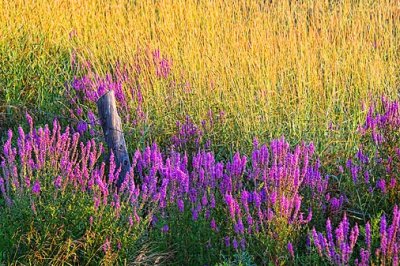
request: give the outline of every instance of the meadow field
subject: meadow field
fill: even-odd
[[[230,1],[82,0],[0,0],[0,265],[332,265],[399,265],[400,241],[400,114],[399,108],[400,70],[400,2],[396,0],[234,0]],[[117,184],[121,170],[105,144],[96,104],[97,100],[109,90],[114,91],[132,165],[121,186]]]

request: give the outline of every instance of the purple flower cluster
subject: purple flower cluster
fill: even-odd
[[[115,94],[117,102],[123,107],[127,109],[127,100],[123,88],[124,84],[128,83],[129,81],[127,70],[122,75],[120,71],[115,72],[118,73],[113,75],[109,73],[102,77],[94,73],[89,70],[88,74],[81,77],[77,77],[75,76],[71,84],[71,87],[76,93],[78,95],[70,99],[71,103],[76,103],[79,96],[82,97],[82,100],[95,103],[98,99],[108,91],[113,90]]]
[[[157,77],[166,79],[170,74],[172,65],[172,59],[168,59],[167,57],[162,57],[159,49],[157,49],[152,52],[153,60],[154,65]]]
[[[346,199],[344,195],[340,195],[339,197],[331,197],[329,193],[326,195],[326,199],[328,202],[328,207],[329,213],[333,214],[337,214],[340,213],[343,208],[344,202],[345,204]]]
[[[400,127],[400,121],[399,102],[396,100],[391,101],[382,96],[380,103],[376,102],[369,108],[365,122],[359,128],[359,132],[361,136],[361,141],[357,153],[347,161],[346,165],[347,173],[349,173],[354,184],[360,189],[364,189],[363,194],[368,193],[382,197],[390,203],[397,203],[400,198],[397,192],[400,188],[399,184],[400,154],[400,134],[398,134]]]
[[[399,265],[400,233],[400,212],[397,204],[393,209],[392,222],[389,226],[387,223],[386,217],[387,216],[383,215],[380,222],[380,231],[379,229],[380,237],[380,246],[376,249],[375,254],[378,259],[382,265],[386,264]]]
[[[215,113],[210,109],[208,112],[206,119],[201,121],[200,125],[197,125],[189,115],[186,115],[184,121],[177,121],[176,125],[176,129],[171,139],[171,144],[176,150],[189,152],[190,151],[198,151],[201,149],[210,150],[212,142],[212,140],[210,137],[211,133],[216,133],[212,131],[214,131],[217,125],[222,125],[224,122],[224,112]]]
[[[326,179],[322,178],[318,170],[318,163],[311,159],[315,150],[312,144],[308,145],[303,144],[292,150],[283,138],[271,142],[270,147],[265,145],[259,146],[258,142],[254,141],[254,149],[252,153],[251,168],[246,168],[247,158],[236,154],[231,162],[226,165],[227,174],[223,175],[220,191],[224,194],[224,199],[232,225],[233,231],[240,240],[248,240],[254,237],[268,238],[273,241],[277,247],[277,253],[286,251],[293,257],[293,248],[290,242],[286,242],[295,235],[303,226],[311,221],[312,215],[311,209],[302,205],[303,198],[301,194],[305,188],[316,193],[320,189],[325,194]],[[278,228],[285,230],[278,234],[274,232]],[[304,214],[304,207],[308,213]]]
[[[124,122],[130,124],[137,124],[144,119],[142,89],[139,80],[140,71],[137,71],[137,67],[130,67],[117,62],[110,73],[109,71],[104,75],[99,75],[88,61],[83,64],[76,64],[75,68],[77,69],[79,73],[85,73],[78,76],[76,75],[71,82],[67,84],[65,94],[70,103],[70,116],[79,121],[76,126],[78,132],[83,133],[90,129],[92,136],[94,133],[94,129],[97,121],[92,112],[94,108],[93,104],[108,91],[113,90],[116,98],[118,107],[121,108],[121,116]]]
[[[333,231],[330,219],[326,221],[326,235],[324,235],[313,228],[311,233],[314,245],[317,251],[320,256],[328,259],[333,265],[347,265],[352,263],[351,257],[355,252],[355,248],[356,244],[362,246],[359,251],[359,257],[354,260],[354,265],[365,266],[370,265],[374,262],[379,265],[399,265],[400,230],[400,212],[397,205],[393,208],[392,221],[389,227],[385,214],[381,216],[379,234],[380,244],[375,251],[375,260],[372,256],[372,229],[369,221],[365,225],[365,235],[364,237],[365,245],[357,241],[359,234],[359,229],[356,223],[352,229],[345,213],[343,219],[335,230]]]
[[[0,177],[0,186],[1,194],[11,206],[15,191],[30,191],[33,196],[40,197],[44,190],[64,191],[68,189],[91,193],[95,210],[109,206],[114,209],[116,219],[122,219],[121,206],[126,202],[135,209],[126,219],[127,226],[131,226],[141,219],[137,212],[138,208],[152,210],[153,224],[156,226],[160,217],[165,225],[160,229],[166,234],[171,231],[167,221],[172,207],[182,212],[190,212],[194,221],[201,219],[207,220],[211,231],[218,233],[224,225],[232,230],[234,247],[246,248],[246,240],[255,232],[271,232],[275,220],[283,221],[289,227],[297,228],[310,222],[312,215],[310,210],[305,216],[302,206],[301,190],[305,187],[324,192],[326,180],[322,178],[318,170],[318,164],[311,163],[314,150],[313,145],[302,144],[292,151],[285,139],[273,140],[269,147],[255,145],[252,155],[252,165],[247,164],[247,157],[238,153],[227,163],[217,162],[212,152],[199,151],[189,160],[187,155],[173,151],[168,154],[163,154],[156,144],[135,152],[132,161],[132,168],[118,192],[114,185],[120,170],[115,165],[112,153],[107,174],[105,163],[98,161],[104,149],[93,140],[80,142],[80,133],[71,133],[68,127],[63,133],[58,122],[54,121],[52,131],[47,125],[43,128],[35,129],[30,121],[31,129],[27,134],[20,126],[16,149],[12,145],[13,132],[9,130],[9,137],[4,146],[1,167],[3,173]],[[215,215],[220,204],[231,219],[227,220]],[[290,255],[294,250],[288,245]]]
[[[52,129],[47,125],[39,128],[34,128],[32,121],[28,115],[29,131],[25,132],[22,127],[18,127],[18,134],[15,141],[13,132],[10,130],[0,158],[0,207],[9,207],[9,212],[16,212],[15,206],[21,206],[21,202],[27,203],[35,217],[43,215],[42,211],[54,202],[54,206],[60,207],[60,203],[67,199],[71,201],[72,205],[77,201],[84,202],[86,208],[77,208],[67,211],[75,214],[79,213],[80,217],[85,216],[85,221],[90,221],[86,228],[79,228],[88,232],[95,231],[97,226],[111,226],[111,230],[102,231],[102,235],[91,234],[96,238],[91,238],[92,244],[100,245],[100,240],[105,243],[93,248],[97,250],[102,248],[105,254],[112,254],[124,248],[128,248],[142,230],[142,225],[146,225],[154,204],[140,197],[141,192],[134,180],[134,170],[131,170],[122,187],[119,191],[115,183],[119,175],[120,169],[116,168],[112,157],[108,168],[100,159],[104,148],[93,140],[82,143],[80,133],[72,133],[69,127],[62,131],[59,123],[55,119]],[[117,232],[125,226],[128,230],[123,235]],[[143,206],[147,206],[147,210],[143,210]],[[7,206],[1,206],[4,201]],[[112,228],[117,228],[115,233]],[[16,143],[14,148],[12,143]]]
[[[333,234],[331,222],[329,218],[326,223],[326,236],[318,232],[313,227],[312,234],[312,238],[315,246],[320,256],[326,257],[332,263],[336,265],[347,265],[349,262],[358,238],[359,234],[359,229],[357,223],[354,227],[350,228],[350,224],[345,213],[345,215]]]
[[[363,135],[367,134],[369,131],[372,138],[376,145],[379,145],[385,142],[390,140],[388,129],[398,129],[400,126],[400,118],[399,105],[398,101],[391,101],[384,97],[381,98],[382,111],[376,111],[377,107],[376,108],[377,104],[373,104],[369,109],[365,123],[361,126],[359,128],[360,133]]]
[[[201,140],[203,135],[203,130],[194,123],[190,117],[191,116],[186,116],[186,117],[183,123],[177,121],[176,125],[177,129],[177,133],[172,136],[171,141],[174,146],[174,147],[182,149],[189,148],[188,146],[191,144],[197,149],[195,150],[199,149]]]
[[[255,204],[265,207],[263,218],[273,218],[276,214],[281,218],[285,218],[290,223],[307,223],[311,218],[311,211],[305,220],[300,209],[302,199],[300,192],[303,187],[312,188],[313,192],[321,190],[321,193],[325,192],[326,180],[322,178],[318,170],[318,162],[311,164],[310,160],[314,152],[313,144],[297,146],[292,153],[288,144],[283,138],[271,142],[271,150],[270,155],[265,145],[255,148],[252,155],[252,172],[251,176],[253,181],[259,189],[252,192],[255,197]],[[258,202],[261,198],[261,203]]]
[[[214,154],[200,145],[203,136],[207,130],[207,123],[214,124],[213,118],[198,127],[188,116],[183,124],[178,124],[178,131],[172,139],[173,148],[163,153],[156,143],[136,152],[132,155],[132,167],[119,190],[115,185],[120,169],[115,165],[113,153],[108,164],[100,160],[103,150],[102,145],[90,140],[83,142],[82,133],[97,123],[94,115],[90,112],[90,123],[79,123],[77,133],[68,127],[62,131],[60,124],[55,120],[51,129],[48,125],[35,129],[32,116],[25,115],[30,129],[26,132],[21,126],[16,133],[10,129],[0,155],[0,195],[7,206],[13,206],[17,197],[28,194],[33,212],[37,213],[40,200],[49,192],[56,196],[67,191],[85,193],[92,199],[93,209],[97,212],[109,207],[116,221],[123,221],[129,230],[142,221],[151,220],[151,230],[158,230],[164,238],[176,232],[176,226],[186,226],[178,221],[187,222],[186,217],[194,223],[205,225],[210,236],[205,242],[209,248],[216,246],[214,240],[229,249],[247,249],[256,243],[273,243],[270,259],[277,261],[282,252],[288,258],[295,259],[295,244],[300,242],[301,231],[305,232],[314,214],[340,215],[351,201],[353,196],[329,187],[332,178],[321,173],[319,160],[315,158],[315,149],[312,143],[302,143],[292,148],[283,137],[261,146],[256,139],[250,158],[237,152],[226,162],[217,161]],[[357,223],[352,228],[346,214],[334,230],[332,226],[332,216],[326,220],[326,233],[319,233],[314,227],[310,235],[314,246],[319,255],[335,265],[367,265],[375,259],[379,263],[397,265],[400,241],[400,212],[396,205],[389,226],[385,215],[381,217],[379,234],[380,246],[373,246],[377,241],[369,222],[365,224],[365,244],[359,241],[359,228]],[[398,148],[388,148],[394,139],[385,133],[378,144],[376,152],[372,157],[370,147],[363,142],[355,156],[347,161],[346,168],[349,174],[349,185],[367,185],[372,197],[378,192],[395,201],[399,198],[396,193],[400,152]],[[384,116],[370,114],[364,127],[364,133],[375,129],[377,133],[389,121],[392,128],[397,126],[397,105],[385,103],[389,113]],[[110,236],[103,244],[104,254],[114,247]],[[89,216],[90,226],[95,225],[97,217]],[[188,144],[194,144],[194,153],[189,153]],[[129,205],[129,213],[123,213]]]
[[[0,190],[2,195],[10,207],[13,203],[13,198],[30,191],[33,196],[39,197],[43,191],[54,190],[56,194],[69,189],[77,191],[87,191],[93,195],[93,203],[96,209],[101,204],[105,205],[109,204],[115,208],[117,217],[121,204],[119,197],[116,193],[114,183],[119,173],[119,169],[115,169],[115,163],[111,160],[108,176],[105,172],[105,163],[100,163],[99,159],[103,151],[102,144],[97,145],[94,140],[90,140],[85,143],[80,141],[80,133],[71,134],[70,128],[66,128],[63,133],[59,124],[55,119],[52,130],[47,125],[42,128],[34,129],[32,120],[28,118],[31,129],[27,134],[22,127],[18,127],[17,147],[12,147],[13,132],[9,130],[8,139],[3,148],[3,154],[1,158]],[[138,189],[136,191],[132,175],[126,180],[126,186],[130,186],[133,197],[138,195]]]

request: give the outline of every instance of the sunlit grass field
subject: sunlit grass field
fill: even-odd
[[[162,55],[172,60],[172,70],[168,80],[161,80],[151,73],[142,73],[141,77],[144,111],[149,117],[148,123],[154,128],[152,139],[160,140],[170,136],[177,120],[189,115],[198,123],[211,110],[225,113],[226,121],[218,136],[218,145],[233,148],[248,147],[255,136],[264,139],[285,135],[292,141],[313,139],[317,144],[324,143],[324,150],[332,146],[349,149],[353,142],[352,133],[365,114],[362,110],[362,103],[368,105],[371,100],[384,93],[389,96],[397,95],[400,82],[400,3],[394,0],[318,1],[131,1],[126,0],[116,1],[43,1],[1,0],[0,6],[0,105],[4,114],[17,114],[21,107],[36,108],[54,113],[64,106],[63,93],[65,86],[80,71],[71,69],[71,60],[90,61],[97,73],[104,74],[112,70],[117,61],[131,66],[144,64],[138,56],[159,49]]]

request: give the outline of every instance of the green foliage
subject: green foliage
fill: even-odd
[[[18,116],[21,108],[37,109],[46,112],[51,112],[55,114],[60,114],[60,109],[63,105],[63,94],[65,83],[72,78],[72,70],[70,66],[70,55],[69,51],[57,46],[49,47],[46,45],[44,36],[32,36],[27,33],[21,35],[18,39],[10,41],[0,41],[0,96],[2,96],[2,100],[1,104],[8,107],[9,115]]]
[[[48,264],[57,265],[66,263],[75,264],[111,264],[127,262],[134,262],[138,255],[143,244],[143,233],[147,225],[148,221],[144,219],[130,227],[128,223],[128,217],[132,212],[132,206],[122,205],[120,217],[116,217],[115,209],[110,206],[101,206],[96,210],[93,204],[92,196],[86,192],[69,189],[59,193],[52,189],[44,190],[38,196],[27,193],[15,197],[12,207],[5,206],[4,201],[0,206],[0,228],[5,229],[0,231],[0,249],[3,253],[4,261],[10,263],[35,264]]]
[[[299,226],[288,223],[288,221],[283,218],[276,218],[268,224],[268,228],[264,228],[259,232],[249,236],[248,245],[248,252],[253,255],[257,264],[265,265],[271,263],[274,265],[292,261],[293,260],[288,251],[287,244],[290,242],[297,241],[300,236],[304,236],[305,230]]]
[[[194,222],[191,212],[187,209],[191,207],[186,207],[186,211],[182,213],[175,207],[170,207],[165,212],[165,218],[159,216],[157,223],[154,224],[154,228],[150,232],[150,239],[154,242],[158,242],[158,248],[160,253],[165,253],[172,254],[172,261],[180,265],[188,264],[191,265],[201,265],[205,264],[212,265],[218,261],[220,252],[227,252],[223,242],[222,242],[224,230],[222,224],[219,228],[218,232],[213,231],[210,226],[210,219],[205,218],[204,213],[200,213],[198,219]],[[220,215],[215,215],[219,220],[225,216],[222,212]],[[167,225],[168,230],[164,230]]]
[[[215,266],[255,266],[254,260],[253,258],[248,252],[244,251],[240,251],[240,252],[234,254],[230,259],[224,256],[222,256],[222,258],[223,262],[215,264],[217,265]]]

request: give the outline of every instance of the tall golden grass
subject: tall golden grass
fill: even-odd
[[[325,133],[330,122],[342,128],[353,129],[362,116],[361,103],[384,93],[390,96],[396,96],[400,81],[400,2],[396,0],[269,0],[259,1],[237,0],[192,1],[186,0],[166,1],[144,0],[63,0],[51,1],[1,0],[0,5],[0,42],[9,44],[17,41],[22,35],[29,38],[33,44],[41,36],[44,49],[76,49],[82,58],[90,59],[100,73],[105,71],[117,60],[129,64],[134,62],[135,53],[144,47],[159,48],[163,55],[173,58],[173,80],[191,85],[189,90],[157,83],[143,89],[146,111],[151,113],[155,124],[161,127],[172,128],[177,117],[184,113],[200,119],[206,115],[209,108],[226,112],[227,119],[222,139],[235,145],[245,141],[249,142],[254,136],[274,136],[285,134],[297,139],[310,139]],[[341,137],[347,141],[352,139],[351,135]]]

